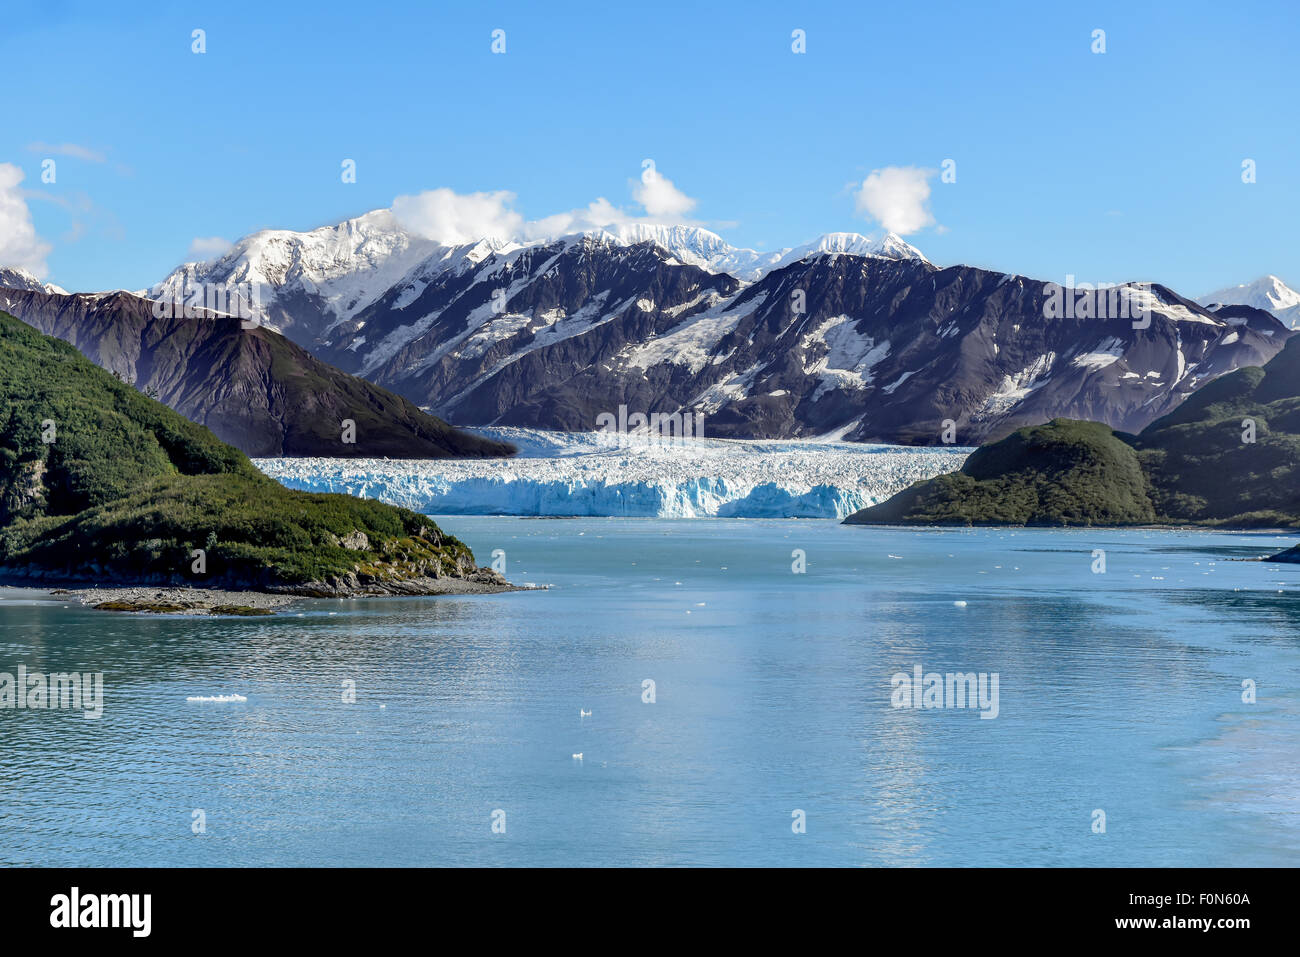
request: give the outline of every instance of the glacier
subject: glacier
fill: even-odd
[[[340,492],[402,506],[426,514],[698,518],[804,518],[837,519],[884,500],[912,483],[958,469],[973,449],[962,447],[925,448],[841,442],[832,437],[804,440],[656,439],[652,437],[485,427],[471,431],[516,444],[520,454],[513,459],[425,460],[309,458],[270,458],[253,460],[260,469],[289,488],[315,492]]]

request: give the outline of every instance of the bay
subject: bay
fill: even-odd
[[[305,601],[273,619],[220,619],[107,614],[14,588],[0,591],[0,670],[103,671],[104,716],[94,721],[73,710],[0,710],[0,859],[9,864],[210,866],[241,865],[1295,865],[1300,847],[1300,602],[1300,568],[1234,560],[1268,554],[1293,542],[1279,535],[1156,530],[892,529],[785,520],[537,519],[459,516],[438,519],[486,564],[500,548],[510,580],[551,585],[548,591],[454,598]],[[998,716],[983,720],[977,708],[893,708],[892,676],[922,671],[998,674]],[[187,702],[186,697],[233,694],[246,702]],[[1255,681],[1257,702],[1242,702],[1242,681]],[[504,812],[505,833],[493,833],[494,812]],[[1105,551],[1106,573],[1095,574],[1096,550]]]

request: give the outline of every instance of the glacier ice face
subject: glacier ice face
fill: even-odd
[[[811,518],[837,519],[885,499],[914,482],[960,468],[971,448],[921,448],[812,440],[765,441],[700,439],[671,444],[642,437],[502,428],[476,431],[517,445],[520,456],[509,460],[412,460],[301,458],[258,459],[257,466],[287,487],[316,492],[338,492],[372,498],[428,514],[490,514],[540,516]]]

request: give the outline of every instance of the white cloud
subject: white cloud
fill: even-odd
[[[453,245],[477,240],[488,236],[509,239],[522,235],[525,224],[522,215],[511,209],[516,196],[509,191],[481,192],[460,195],[445,187],[426,191],[412,196],[399,196],[394,201],[392,209],[394,215],[403,227],[423,237],[447,245]]]
[[[633,196],[644,208],[648,217],[652,219],[668,218],[674,223],[679,222],[696,204],[696,200],[686,195],[674,185],[671,180],[659,173],[651,161],[647,161],[639,182],[633,188]]]
[[[557,214],[525,223],[523,236],[527,239],[547,239],[578,232],[616,226],[620,224],[636,221],[636,217],[617,207],[601,196],[586,207]]]
[[[0,162],[0,266],[12,266],[26,269],[39,277],[44,277],[47,270],[45,259],[52,247],[37,235],[23,192],[19,187],[24,178],[24,173],[18,166]]]
[[[221,237],[198,237],[191,241],[188,254],[204,261],[219,258],[233,248],[233,243]]]
[[[858,212],[878,222],[886,229],[900,235],[907,235],[934,224],[935,220],[928,206],[931,191],[929,179],[935,174],[935,170],[916,167],[886,167],[871,171],[854,195]]]
[[[49,156],[61,156],[75,158],[94,163],[102,163],[106,161],[104,154],[86,147],[71,143],[57,144],[51,144],[40,142],[35,142],[28,145],[27,150]]]
[[[528,221],[513,207],[517,196],[511,191],[501,191],[459,194],[447,187],[395,198],[392,208],[393,215],[403,227],[421,236],[448,245],[470,242],[489,236],[529,241],[549,239],[564,235],[632,223],[689,224],[685,216],[696,204],[696,200],[685,195],[669,180],[652,167],[645,168],[640,180],[632,183],[633,198],[643,207],[643,213],[630,212],[601,197],[583,207]]]

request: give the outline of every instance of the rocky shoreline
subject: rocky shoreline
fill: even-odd
[[[271,615],[298,599],[294,596],[248,591],[237,591],[184,587],[100,587],[51,590],[51,596],[67,597],[100,610],[170,614],[189,614],[251,616]]]
[[[266,591],[161,585],[81,586],[50,589],[47,593],[53,597],[69,598],[98,610],[161,614],[235,616],[251,617],[272,615],[306,599],[341,598],[401,597],[490,594],[518,591],[545,590],[545,586],[515,586],[492,572],[465,578],[420,578],[373,587],[362,586],[346,588],[317,583],[290,591]]]

